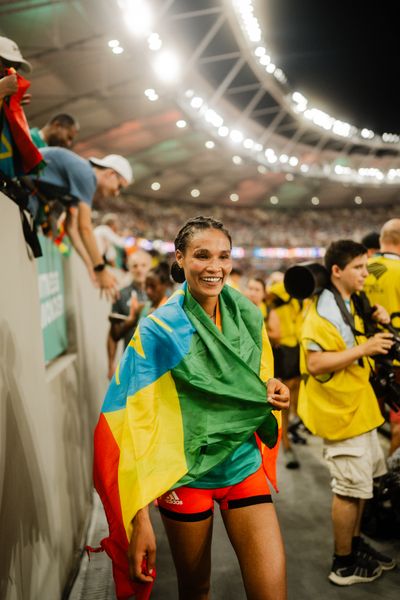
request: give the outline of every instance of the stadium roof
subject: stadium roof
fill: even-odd
[[[400,139],[396,133],[376,134],[369,129],[343,121],[323,111],[291,86],[282,68],[273,62],[263,22],[263,3],[249,0],[98,0],[50,1],[33,0],[0,3],[0,34],[15,40],[34,68],[31,76],[33,100],[26,111],[31,125],[41,126],[56,112],[68,112],[77,117],[81,125],[76,151],[85,156],[119,153],[128,157],[134,167],[135,181],[129,191],[139,197],[163,198],[179,202],[230,203],[278,208],[300,208],[393,203],[397,198],[400,182]]]

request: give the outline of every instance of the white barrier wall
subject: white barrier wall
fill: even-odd
[[[92,287],[84,267],[75,255],[66,260],[65,290],[68,319],[68,353],[52,362],[47,368],[44,364],[36,265],[29,259],[21,226],[19,208],[0,193],[0,600],[56,600],[60,599],[78,558],[90,513],[92,472],[92,436],[107,383],[106,343],[108,304],[99,299],[99,292]]]

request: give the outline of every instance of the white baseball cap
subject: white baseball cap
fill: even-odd
[[[133,172],[130,164],[128,160],[120,155],[111,154],[102,158],[90,157],[89,162],[95,166],[106,168],[111,168],[126,180],[129,184],[133,182]]]
[[[16,62],[21,64],[21,68],[29,73],[32,69],[31,64],[23,58],[18,46],[14,41],[8,38],[0,36],[0,57],[12,62]]]

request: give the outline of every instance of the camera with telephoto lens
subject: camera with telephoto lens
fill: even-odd
[[[392,333],[394,343],[387,354],[377,355],[373,357],[376,369],[371,377],[370,382],[378,399],[382,400],[396,412],[400,410],[400,384],[396,380],[396,373],[394,368],[393,361],[400,361],[400,330],[391,325],[381,325],[384,329]],[[320,293],[326,288],[332,289],[329,273],[325,267],[318,263],[304,262],[290,267],[286,272],[284,278],[284,286],[289,295],[300,300],[304,300]],[[363,320],[365,329],[365,336],[370,337],[381,331],[372,317],[375,307],[371,306],[366,295],[362,292],[353,296],[356,311]]]
[[[370,378],[370,382],[378,399],[382,400],[392,409],[397,413],[400,409],[400,385],[396,380],[396,373],[394,368],[393,361],[400,361],[400,331],[391,324],[381,325],[382,327],[393,335],[393,344],[387,354],[376,355],[372,356],[375,363],[375,371]],[[363,320],[365,329],[365,334],[370,337],[381,331],[372,317],[375,307],[370,305],[368,298],[364,293],[357,295],[356,309]]]

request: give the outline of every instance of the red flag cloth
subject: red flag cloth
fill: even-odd
[[[128,551],[129,542],[123,523],[118,490],[117,471],[116,465],[119,461],[119,448],[110,430],[104,415],[101,415],[95,433],[95,443],[101,451],[103,471],[95,458],[94,465],[94,480],[95,486],[102,499],[110,530],[110,536],[101,541],[101,546],[113,561],[113,576],[118,600],[126,600],[133,597],[137,600],[148,600],[154,583],[140,583],[132,581],[129,576]],[[109,496],[105,496],[102,492],[105,485],[114,491]],[[147,574],[147,566],[144,560],[141,571]],[[107,481],[103,478],[102,473],[106,473]]]
[[[15,73],[17,77],[18,85],[18,89],[16,93],[10,96],[9,102],[4,101],[2,107],[9,126],[14,144],[18,151],[21,161],[21,165],[23,173],[29,173],[36,169],[43,161],[43,157],[33,142],[29,130],[29,126],[23,109],[21,105],[21,101],[27,90],[30,86],[30,82],[14,71],[10,69],[6,69],[6,74],[9,75]]]

